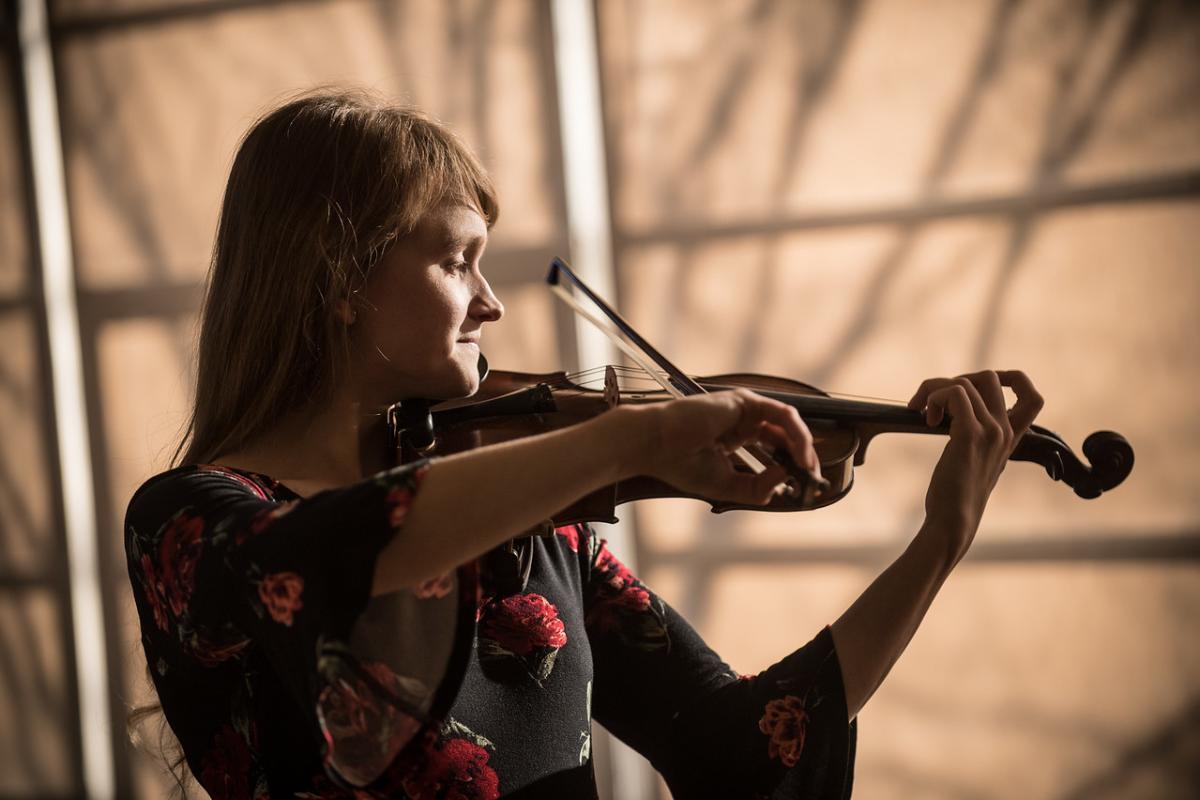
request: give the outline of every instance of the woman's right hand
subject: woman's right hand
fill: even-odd
[[[810,432],[794,408],[746,389],[737,388],[636,407],[646,415],[647,447],[638,473],[663,480],[677,489],[713,499],[745,504],[764,504],[770,501],[777,486],[789,477],[783,467],[774,464],[758,475],[736,470],[731,455],[747,443],[760,442],[777,447],[785,447],[797,464],[819,476],[820,468]]]

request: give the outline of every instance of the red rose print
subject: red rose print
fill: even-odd
[[[531,594],[507,596],[491,607],[491,613],[486,613],[481,635],[492,640],[505,649],[519,656],[527,655],[535,650],[547,647],[557,649],[566,644],[567,640],[563,623],[558,617],[556,607],[541,595]]]
[[[259,584],[259,596],[273,620],[290,627],[293,621],[293,613],[303,607],[301,596],[304,585],[303,577],[291,572],[267,574]]]
[[[627,585],[637,583],[636,579],[630,570],[613,556],[606,547],[600,553],[595,564],[595,571],[616,590],[620,591]]]
[[[150,607],[157,627],[164,632],[168,630],[168,620],[162,597],[163,589],[154,571],[152,561],[148,554],[142,554],[141,565],[143,573],[144,592],[146,600]]]
[[[568,545],[573,552],[578,552],[579,543],[580,537],[577,525],[571,525],[560,527],[555,529],[555,533],[564,537]]]
[[[238,655],[249,646],[250,642],[248,638],[239,638],[227,643],[215,643],[197,633],[193,632],[190,638],[184,641],[185,649],[189,652],[202,664],[206,666],[214,666],[229,660]]]
[[[793,695],[789,695],[782,698],[772,700],[766,705],[763,716],[758,723],[760,731],[770,737],[769,748],[769,757],[779,759],[786,767],[793,767],[798,763],[804,747],[808,717],[803,700]]]
[[[637,580],[629,569],[615,559],[607,549],[603,549],[597,559],[595,570],[598,580],[595,597],[588,610],[586,623],[589,628],[602,633],[620,627],[620,616],[630,613],[640,613],[649,610],[651,606],[650,594]]]
[[[496,773],[488,764],[489,753],[482,747],[464,738],[451,738],[428,750],[418,769],[403,781],[403,790],[414,800],[494,800],[499,797],[499,779]]]
[[[389,508],[389,523],[392,528],[398,528],[403,524],[415,494],[408,487],[394,487],[387,495],[385,500]]]
[[[201,552],[204,523],[201,518],[182,511],[169,522],[160,542],[159,555],[160,577],[170,609],[177,617],[186,611],[188,602],[194,589],[195,571]]]
[[[613,604],[624,610],[635,612],[647,611],[650,605],[649,592],[640,586],[633,584],[629,584],[621,590]]]
[[[240,800],[251,795],[249,781],[252,765],[252,756],[249,746],[243,736],[227,723],[217,733],[205,757],[199,780],[213,800]]]
[[[414,595],[420,599],[442,599],[450,594],[454,586],[453,575],[450,571],[419,584],[413,589]]]

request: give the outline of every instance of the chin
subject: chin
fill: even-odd
[[[455,400],[470,397],[478,391],[480,382],[477,373],[473,371],[469,373],[461,373],[438,383],[436,391],[431,391],[427,399],[441,401]]]

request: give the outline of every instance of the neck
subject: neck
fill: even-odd
[[[313,490],[349,484],[391,466],[386,438],[385,409],[376,407],[344,392],[321,409],[293,412],[264,434],[242,448],[216,459],[220,463],[269,475],[295,488],[301,486]]]

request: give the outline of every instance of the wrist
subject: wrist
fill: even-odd
[[[653,404],[638,405],[620,405],[601,415],[598,421],[603,444],[611,452],[611,466],[610,477],[614,482],[646,474],[648,462],[657,446],[658,428]]]

